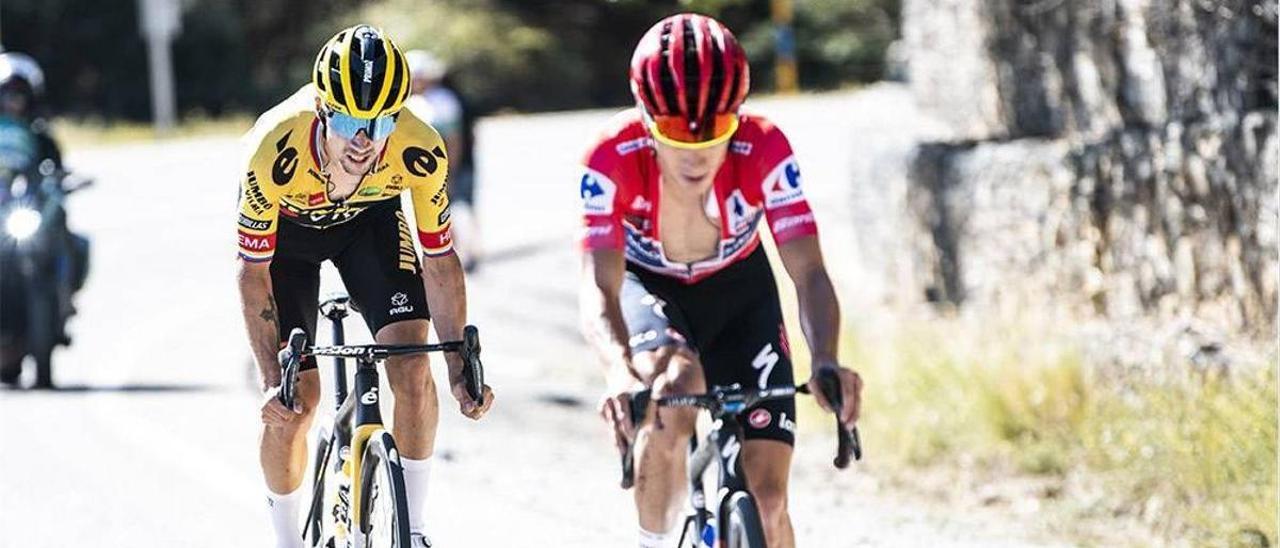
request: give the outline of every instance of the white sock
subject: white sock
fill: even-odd
[[[669,548],[671,544],[669,533],[655,533],[645,530],[642,526],[638,530],[639,542],[638,544],[639,548]]]
[[[425,534],[426,502],[431,464],[430,458],[424,459],[411,459],[401,456],[400,460],[403,471],[411,532]]]
[[[272,524],[276,535],[276,548],[304,548],[304,543],[298,528],[299,518],[299,506],[301,499],[301,491],[300,487],[291,493],[282,495],[273,493],[269,489],[267,497]]]

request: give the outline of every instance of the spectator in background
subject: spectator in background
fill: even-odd
[[[474,203],[473,120],[460,95],[447,77],[448,66],[445,62],[432,54],[422,50],[410,50],[406,54],[412,77],[411,95],[405,106],[437,130],[445,142],[450,165],[448,188],[452,210],[454,247],[460,257],[465,271],[470,272],[476,268],[480,257],[479,232]]]

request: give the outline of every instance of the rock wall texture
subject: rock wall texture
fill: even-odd
[[[903,0],[904,29],[910,85],[918,105],[948,126],[945,139],[918,145],[910,170],[907,194],[918,242],[916,274],[929,298],[970,308],[1018,311],[1038,305],[1112,320],[1190,318],[1230,333],[1272,337],[1276,326],[1280,192],[1277,186],[1277,0]]]

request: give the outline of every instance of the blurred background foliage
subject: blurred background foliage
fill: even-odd
[[[630,102],[625,73],[633,46],[646,29],[665,15],[690,10],[717,16],[734,30],[748,51],[752,66],[754,92],[769,92],[773,86],[774,34],[769,0],[552,0],[536,2],[513,0],[377,0],[357,5],[336,0],[184,0],[183,30],[172,46],[179,112],[184,116],[220,116],[230,113],[258,113],[305,83],[317,47],[340,27],[363,21],[384,26],[405,48],[423,48],[439,54],[453,65],[455,81],[480,114],[508,109],[524,112],[623,105]],[[145,121],[150,115],[146,47],[139,31],[138,5],[133,0],[5,0],[0,18],[0,40],[7,50],[30,52],[47,71],[49,105],[56,114]],[[824,89],[878,80],[884,72],[884,51],[899,33],[899,0],[794,0],[794,26],[802,89]]]

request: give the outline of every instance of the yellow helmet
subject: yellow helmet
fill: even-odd
[[[370,119],[399,112],[410,91],[410,74],[407,62],[402,52],[382,30],[366,25],[356,25],[339,32],[326,42],[317,56],[313,72],[313,84],[326,106],[331,109],[357,118]]]

